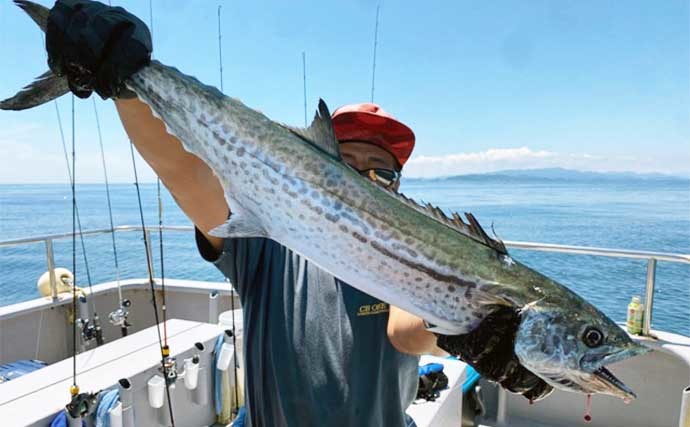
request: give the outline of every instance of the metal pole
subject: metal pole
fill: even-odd
[[[652,310],[654,294],[656,270],[657,259],[651,258],[648,260],[647,271],[645,301],[645,307],[643,323],[643,330],[642,332],[645,337],[650,335],[652,316]]]
[[[52,239],[45,239],[47,265],[49,273],[50,287],[52,300],[55,301],[58,299],[57,294],[57,283],[54,269],[55,269],[54,255],[53,250]]]

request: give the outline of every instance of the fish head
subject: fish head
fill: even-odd
[[[636,397],[635,393],[607,369],[606,365],[646,353],[649,349],[633,341],[622,328],[590,304],[575,304],[575,306],[542,304],[536,302],[522,309],[520,323],[515,339],[515,353],[522,364],[528,369],[556,388],[564,390],[590,394],[608,394],[628,401]]]

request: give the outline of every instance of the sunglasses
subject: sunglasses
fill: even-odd
[[[395,170],[382,168],[369,168],[371,169],[358,170],[359,174],[388,189],[396,185],[399,181],[401,177],[401,173]]]

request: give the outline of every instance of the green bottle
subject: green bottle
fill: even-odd
[[[643,321],[644,307],[639,296],[633,296],[632,300],[628,306],[627,313],[627,331],[632,334],[639,335],[642,333]]]

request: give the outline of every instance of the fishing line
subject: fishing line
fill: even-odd
[[[90,273],[90,269],[87,256],[78,207],[75,199],[74,204],[75,202],[74,210],[75,208],[77,229],[79,230],[80,242],[86,271],[90,294],[93,295],[92,282]],[[70,181],[70,185],[74,188],[73,165],[70,166],[69,156],[65,140],[61,118],[57,101],[54,102],[63,151],[66,163],[68,175]],[[95,316],[97,316],[94,303],[89,297],[88,301]],[[76,286],[76,272],[73,281],[73,285]],[[73,117],[71,121],[75,121]],[[74,130],[72,132],[74,135]]]
[[[104,179],[106,190],[106,194],[108,209],[114,259],[116,274],[116,279],[118,294],[118,305],[122,306],[123,299],[120,278],[120,272],[117,252],[113,217],[107,170],[106,165],[104,149],[100,124],[95,98],[92,97],[92,101],[93,105],[97,128],[99,142],[101,153],[102,164],[104,173]]]
[[[167,375],[168,370],[165,363],[165,359],[169,354],[169,350],[164,346],[161,335],[160,327],[160,323],[154,285],[152,266],[152,261],[150,255],[150,243],[146,231],[137,170],[134,152],[134,145],[130,140],[130,150],[135,180],[134,184],[136,188],[138,204],[146,254],[148,275],[157,333],[161,354],[161,364],[163,372],[165,376],[166,392],[171,423],[173,427],[175,426],[169,386]]]
[[[53,101],[55,107],[60,135],[70,183],[72,186],[74,182],[68,156],[63,128],[57,100]],[[80,234],[80,239],[86,272],[89,289],[92,295],[92,284],[90,272],[82,230],[78,206],[75,206],[77,223]],[[97,315],[94,303],[90,299],[88,300],[95,317]],[[40,32],[42,44],[45,44],[44,32]],[[76,285],[76,277],[73,281],[73,285]],[[47,61],[47,53],[46,51],[45,56]],[[74,117],[72,119],[74,122]]]

